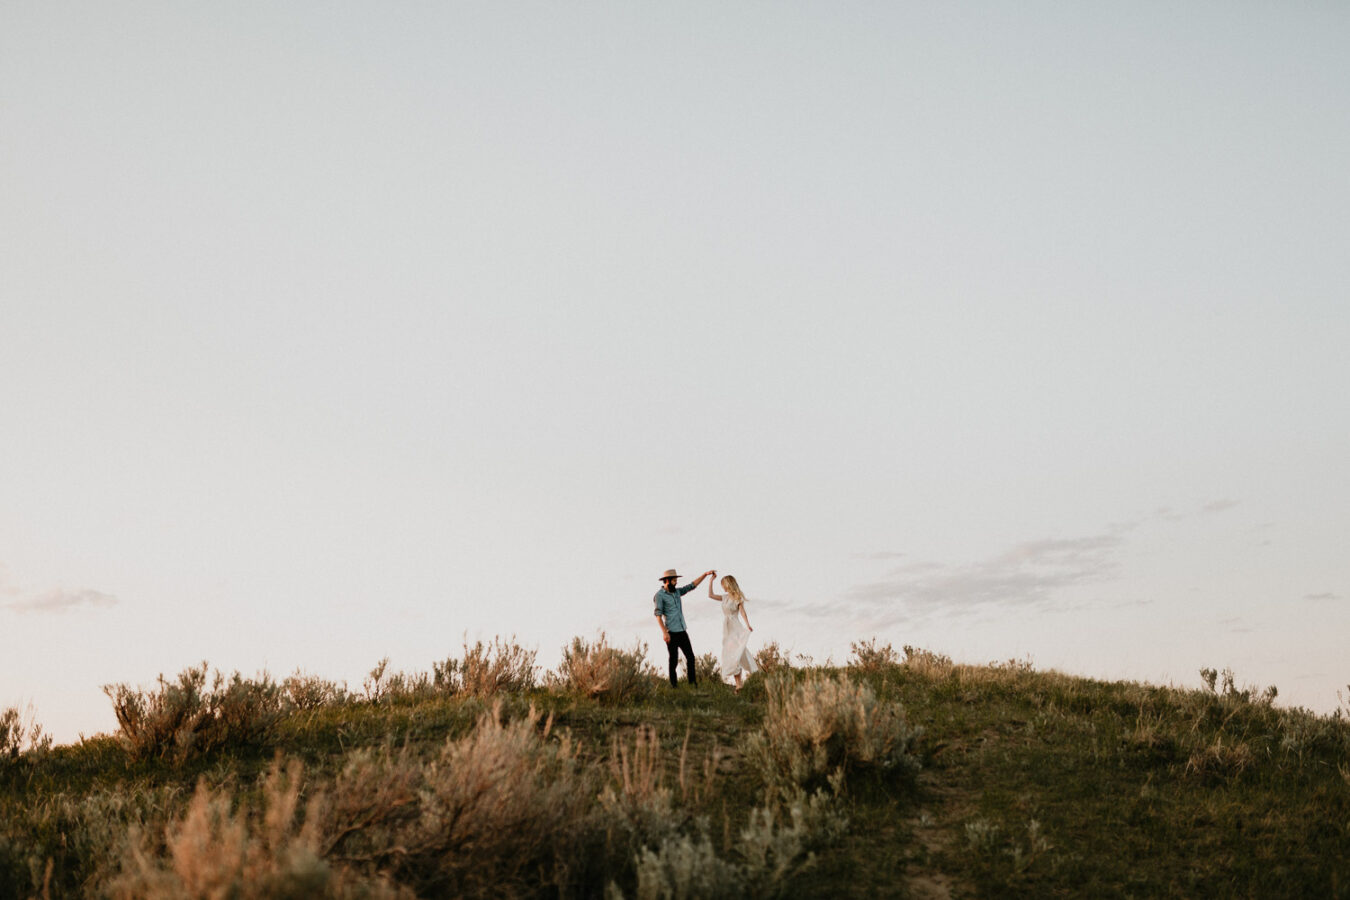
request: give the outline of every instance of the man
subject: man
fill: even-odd
[[[667,645],[669,657],[669,676],[672,687],[677,687],[677,671],[678,653],[683,652],[686,660],[687,680],[692,687],[696,685],[695,659],[683,615],[681,596],[696,588],[706,577],[714,573],[710,570],[700,575],[696,581],[681,588],[676,587],[679,577],[675,569],[668,569],[660,578],[662,588],[654,595],[654,613],[661,628],[663,639]]]

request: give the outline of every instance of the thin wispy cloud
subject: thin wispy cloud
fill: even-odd
[[[1340,595],[1332,592],[1322,592],[1320,593],[1310,593],[1303,596],[1303,600],[1317,602],[1328,602],[1340,600]]]
[[[1246,620],[1240,617],[1230,617],[1219,620],[1216,624],[1227,632],[1234,634],[1245,634],[1253,632],[1253,628],[1248,624]]]
[[[58,588],[5,604],[7,608],[24,613],[62,613],[85,609],[109,608],[116,605],[120,601],[115,596],[91,589],[72,589]]]
[[[879,552],[862,552],[852,554],[851,558],[855,560],[884,561],[889,561],[903,558],[907,555],[903,552],[885,551]]]
[[[842,597],[843,602],[877,628],[938,614],[975,614],[996,607],[1048,607],[1056,604],[1055,592],[1068,587],[1111,580],[1120,570],[1115,554],[1125,540],[1115,531],[1071,539],[1042,539],[1019,544],[996,556],[970,564],[954,566],[931,562],[917,562],[895,568],[884,578],[850,587]],[[814,603],[795,606],[795,611],[807,614],[838,613],[839,605]]]

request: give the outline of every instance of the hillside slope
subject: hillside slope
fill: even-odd
[[[387,675],[380,668],[356,697],[319,679],[207,681],[205,667],[148,691],[115,691],[124,732],[60,748],[21,747],[11,729],[0,779],[0,897],[180,897],[234,889],[240,897],[581,896],[1003,897],[1350,896],[1350,721],[1272,706],[1273,693],[1238,689],[1230,675],[1207,672],[1198,691],[1102,682],[1034,670],[1027,664],[961,666],[930,652],[857,645],[849,667],[790,666],[775,652],[739,695],[710,678],[672,690],[634,653],[603,646],[576,644],[561,671],[536,684],[532,655],[504,643],[437,666],[434,676]]]

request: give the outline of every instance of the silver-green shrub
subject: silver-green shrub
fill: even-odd
[[[697,898],[772,897],[791,896],[792,877],[815,862],[813,850],[836,842],[847,829],[847,819],[839,812],[836,793],[823,790],[809,796],[800,790],[785,798],[781,806],[772,805],[754,809],[725,858],[717,853],[701,820],[692,831],[668,834],[650,846],[643,847],[634,858],[636,874],[636,897],[640,900],[668,900],[672,898]],[[610,900],[622,900],[624,894],[613,881],[606,892]]]
[[[919,769],[919,761],[912,751],[920,730],[909,726],[900,703],[879,701],[870,687],[845,675],[834,677],[813,673],[796,682],[789,673],[771,676],[766,683],[767,706],[762,730],[746,739],[746,756],[756,765],[770,791],[819,786],[834,772],[869,771],[882,774],[911,775]]]

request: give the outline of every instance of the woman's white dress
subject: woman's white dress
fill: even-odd
[[[723,596],[721,603],[724,618],[723,639],[720,661],[721,676],[726,683],[734,683],[734,678],[737,673],[747,676],[757,671],[757,666],[748,650],[749,630],[740,616],[736,601],[729,594]]]

